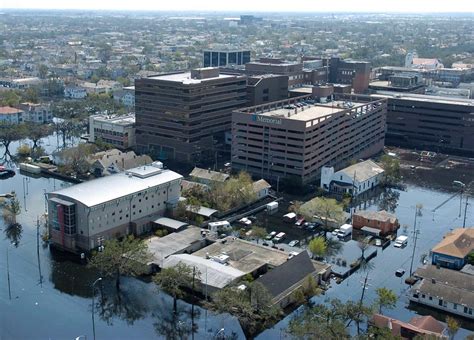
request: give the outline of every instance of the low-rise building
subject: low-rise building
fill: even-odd
[[[252,187],[253,185],[253,190],[256,196],[256,200],[262,199],[268,196],[271,186],[268,182],[263,179],[259,179],[261,180],[255,181],[253,182]]]
[[[64,97],[70,99],[84,99],[87,95],[86,89],[82,87],[74,86],[68,86],[64,88]]]
[[[379,211],[359,211],[354,213],[352,217],[352,224],[355,229],[373,228],[378,230],[380,235],[384,235],[396,232],[397,229],[399,229],[400,225],[396,216],[384,210]]]
[[[90,172],[96,177],[106,176],[117,173],[148,164],[151,164],[153,161],[149,155],[136,155],[134,151],[123,152],[117,149],[111,149],[106,151],[102,151],[89,156],[87,160],[90,165]]]
[[[151,222],[163,215],[166,209],[174,207],[177,203],[181,194],[180,189],[181,175],[170,170],[163,169],[161,162],[156,162],[149,165],[143,166],[120,173],[104,177],[68,187],[47,194],[48,212],[48,226],[52,245],[63,250],[74,252],[88,251],[97,247],[105,240],[131,234],[141,234],[151,230]]]
[[[23,110],[7,106],[2,106],[4,107],[0,107],[0,123],[5,124],[18,124],[23,122],[24,120],[24,114]]]
[[[370,159],[350,166],[334,173],[334,167],[330,166],[323,166],[321,172],[321,188],[331,193],[342,194],[346,193],[355,196],[373,188],[382,182],[384,174],[384,169]]]
[[[224,182],[230,178],[230,175],[225,173],[209,170],[211,169],[204,169],[196,167],[195,167],[189,175],[192,178],[197,182],[208,185],[213,183],[216,182]]]
[[[22,103],[17,107],[24,112],[24,121],[27,121],[40,124],[45,123],[49,123],[53,121],[53,116],[51,108],[51,105],[47,104],[24,102],[26,103]]]
[[[429,307],[461,316],[470,319],[474,319],[473,311],[474,309],[474,277],[469,274],[445,268],[438,268],[432,264],[424,268],[418,268],[415,273],[415,276],[421,279],[410,289],[409,296],[410,301],[424,305]]]
[[[135,114],[130,114],[122,116],[110,115],[94,115],[89,117],[89,142],[93,143],[99,140],[112,145],[120,149],[128,149],[133,147],[136,145],[135,130]]]
[[[440,322],[431,316],[416,316],[407,322],[405,322],[380,314],[374,314],[372,318],[369,322],[369,326],[373,327],[389,329],[392,335],[395,337],[403,339],[412,339],[415,337],[425,338],[424,337],[439,339],[448,339],[446,327]]]
[[[130,108],[134,108],[135,104],[135,89],[134,85],[129,87],[124,87],[123,89],[117,90],[113,92],[113,97],[115,101],[121,103],[126,106]]]
[[[460,270],[467,262],[467,256],[474,251],[474,228],[458,228],[446,234],[443,240],[434,247],[431,252],[432,254],[432,264],[452,269]]]

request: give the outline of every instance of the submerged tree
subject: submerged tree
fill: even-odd
[[[338,203],[335,199],[321,197],[317,197],[303,204],[300,209],[300,213],[304,216],[307,221],[312,221],[316,218],[322,222],[323,226],[324,234],[324,238],[326,238],[326,233],[332,229],[330,226],[332,224],[339,224],[343,222],[344,218],[344,214],[342,205]]]
[[[397,297],[393,290],[383,287],[381,287],[376,289],[377,297],[376,304],[378,305],[379,313],[382,314],[382,308],[386,308],[393,309],[395,306],[397,301]]]

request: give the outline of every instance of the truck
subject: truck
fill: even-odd
[[[345,224],[340,227],[338,232],[337,235],[340,238],[344,238],[352,233],[353,229],[353,226],[350,224]]]
[[[297,213],[291,212],[289,213],[288,213],[283,216],[283,220],[288,223],[290,223],[296,220],[297,215],[295,214]]]
[[[404,235],[400,235],[402,236],[398,236],[395,241],[394,244],[395,247],[400,248],[406,245],[407,243],[408,237]]]
[[[278,233],[273,239],[273,242],[276,243],[281,242],[286,236],[287,235],[283,232]]]
[[[217,221],[215,222],[209,222],[208,225],[208,229],[212,232],[219,232],[223,230],[229,229],[231,227],[229,222],[227,221]]]
[[[278,208],[279,205],[277,201],[274,201],[267,204],[266,205],[266,212],[270,214],[275,212],[279,209]]]

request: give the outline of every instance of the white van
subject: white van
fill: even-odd
[[[273,242],[276,243],[277,243],[283,240],[286,236],[287,235],[283,232],[278,233],[273,239]]]
[[[394,243],[394,246],[400,248],[406,245],[407,243],[408,237],[404,235],[397,237]]]

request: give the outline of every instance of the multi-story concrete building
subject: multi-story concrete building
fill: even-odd
[[[100,246],[103,241],[130,234],[141,234],[150,230],[150,223],[163,214],[167,207],[173,206],[177,203],[180,196],[180,184],[182,176],[172,171],[163,169],[161,162],[156,162],[149,165],[131,169],[126,172],[115,174],[68,187],[47,194],[48,212],[48,224],[52,245],[71,252],[87,251]]]
[[[258,61],[252,62],[245,64],[245,73],[250,76],[251,75],[273,74],[278,75],[283,75],[288,76],[288,84],[289,88],[301,86],[305,83],[305,78],[303,70],[303,63],[295,62],[287,62],[280,59],[266,58],[262,58]]]
[[[94,115],[89,117],[89,142],[93,143],[99,140],[111,144],[115,147],[123,150],[134,147],[136,145],[135,130],[135,114],[131,114],[123,116],[107,115]]]
[[[250,61],[251,54],[249,50],[236,49],[222,48],[215,48],[217,49],[205,50],[203,53],[203,67],[224,67],[234,65],[244,65]]]
[[[282,75],[263,75],[249,76],[247,80],[247,106],[253,106],[275,101],[283,100],[288,98],[288,76]]]
[[[26,103],[22,103],[17,107],[22,110],[23,110],[24,114],[24,121],[27,121],[37,123],[48,123],[52,122],[53,118],[52,110],[51,109],[51,105],[47,104],[33,103],[24,102]]]
[[[386,100],[371,100],[365,96],[337,96],[335,101],[324,105],[300,103],[311,96],[304,96],[287,100],[234,111],[232,119],[232,168],[240,170],[244,170],[264,178],[273,179],[295,176],[306,182],[314,181],[319,177],[322,166],[332,166],[338,168],[345,166],[350,160],[369,157],[381,151],[384,145],[386,105]]]
[[[474,100],[440,97],[412,94],[402,94],[394,92],[380,92],[371,96],[375,99],[388,98],[387,113],[387,144],[420,149],[448,152],[466,155],[474,155],[474,119],[473,115],[474,109]]]
[[[370,62],[350,60],[343,60],[337,57],[333,57],[329,59],[329,80],[331,83],[350,84],[355,94],[356,93],[365,93],[368,91],[370,76],[371,65]]]
[[[185,72],[173,73],[149,77],[136,80],[135,84],[136,92],[136,121],[137,147],[139,151],[149,153],[161,159],[169,158],[189,162],[202,158],[213,155],[224,141],[224,132],[231,130],[231,119],[233,110],[246,104],[246,76],[220,73],[218,68],[205,68]]]

